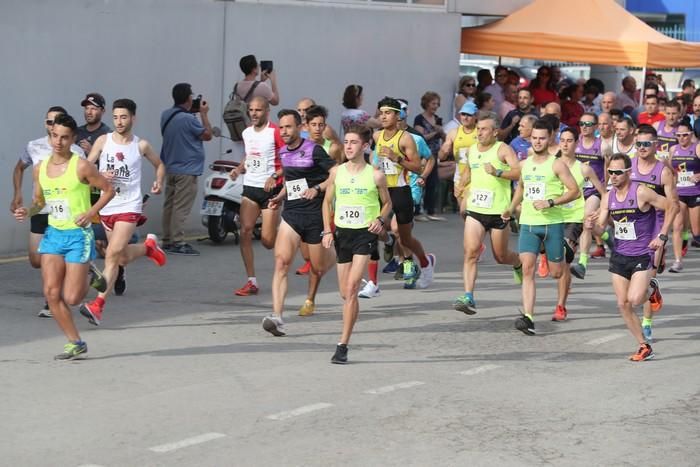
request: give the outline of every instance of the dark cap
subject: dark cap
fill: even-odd
[[[84,106],[91,105],[104,109],[106,103],[104,98],[101,94],[97,93],[88,93],[81,103],[81,106],[86,107]]]

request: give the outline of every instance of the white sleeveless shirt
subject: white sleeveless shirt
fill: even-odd
[[[100,157],[100,171],[114,171],[112,182],[115,192],[115,197],[100,211],[100,215],[109,215],[127,213],[142,213],[142,196],[141,185],[142,163],[143,157],[140,153],[138,145],[139,139],[136,135],[129,144],[124,145],[115,143],[112,137],[113,133],[108,133]]]

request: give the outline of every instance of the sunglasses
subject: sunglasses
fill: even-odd
[[[466,117],[472,117],[475,115],[471,114],[465,113],[460,113],[461,116]]]
[[[52,126],[54,124],[54,120],[47,119],[46,118],[45,123],[47,126]]]
[[[475,87],[475,83],[467,83],[462,87]]]
[[[638,148],[649,148],[656,142],[654,141],[637,141],[636,143],[635,141],[635,146]]]
[[[614,175],[618,176],[622,175],[632,169],[630,168],[625,168],[627,169],[616,170],[608,169],[607,172],[610,175]]]
[[[591,127],[595,126],[595,123],[591,121],[580,121],[579,124],[579,126],[584,127]]]
[[[687,137],[693,134],[690,132],[677,132],[676,135],[678,137]]]

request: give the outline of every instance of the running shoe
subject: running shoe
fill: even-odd
[[[662,308],[663,304],[663,299],[660,290],[659,281],[655,278],[650,279],[650,286],[652,290],[649,297],[649,301],[651,306],[651,312],[658,312]]]
[[[455,310],[462,312],[468,315],[474,315],[477,311],[474,299],[465,294],[458,297],[455,301],[453,305]]]
[[[561,305],[557,305],[551,319],[553,321],[559,322],[560,321],[565,321],[567,318],[567,311],[565,307]]]
[[[629,360],[634,361],[643,361],[648,360],[654,357],[653,351],[650,345],[646,343],[640,345],[640,347],[637,352],[629,357]]]
[[[166,264],[167,260],[166,254],[163,249],[159,245],[157,235],[149,233],[144,243],[146,250],[146,256],[150,259],[157,265],[162,267]]]
[[[674,262],[670,268],[669,267],[669,272],[674,273],[678,273],[682,271],[683,270],[683,266],[681,261],[674,261]]]
[[[161,248],[166,252],[170,252],[173,248],[174,245],[171,243],[163,243]]]
[[[436,221],[443,222],[448,220],[444,217],[435,215],[428,214],[427,216],[428,220],[432,221]]]
[[[125,268],[122,266],[118,266],[118,274],[114,286],[114,292],[116,296],[121,296],[125,293],[127,286],[125,278]]]
[[[306,261],[302,266],[298,268],[295,272],[296,275],[308,275],[310,271],[311,267],[311,265],[310,261]]]
[[[395,237],[391,232],[388,232],[388,240],[384,243],[384,247],[383,256],[385,262],[390,263],[393,261],[394,255],[394,251]],[[388,272],[387,270],[382,272]],[[393,272],[395,271],[390,271]]]
[[[420,275],[420,270],[417,266],[414,260],[410,259],[405,259],[402,264],[402,271],[404,280],[413,278],[417,279]]]
[[[404,278],[403,271],[403,267],[402,263],[397,263],[397,266],[394,272],[394,280],[403,280]]]
[[[691,242],[691,246],[694,248],[700,248],[700,241],[693,239]]]
[[[92,261],[89,269],[90,285],[89,286],[102,293],[106,291],[107,287],[107,282],[105,278],[101,272]]]
[[[315,304],[313,301],[306,299],[303,305],[300,307],[299,312],[299,316],[310,316],[314,314],[315,308]]]
[[[363,298],[372,298],[376,297],[380,295],[380,291],[378,286],[372,281],[366,281],[363,279],[364,286],[358,293],[358,297]]]
[[[186,243],[182,243],[178,244],[173,244],[169,250],[167,250],[169,254],[172,254],[186,256],[199,256],[200,252],[194,249],[190,244]]]
[[[432,285],[433,281],[434,271],[436,264],[436,256],[433,254],[426,254],[429,264],[425,267],[421,269],[421,273],[419,277],[416,282],[417,288],[424,289]]]
[[[534,322],[528,317],[524,315],[522,315],[516,319],[514,325],[515,323],[515,328],[527,335],[531,335],[531,336],[536,334]]]
[[[614,233],[612,229],[613,228],[608,227],[606,230],[607,234],[606,238],[603,240],[604,242],[611,254],[614,250]]]
[[[573,276],[579,279],[584,279],[586,274],[586,266],[580,263],[575,264],[570,266],[570,271]]]
[[[80,311],[80,314],[87,318],[90,323],[96,326],[99,326],[102,316],[103,309],[97,305],[96,305],[94,301],[81,304],[79,311]]]
[[[643,336],[647,344],[653,343],[652,342],[652,328],[651,324],[647,324],[642,326]]]
[[[544,278],[546,278],[549,274],[548,260],[547,259],[546,254],[542,253],[539,257],[538,268],[538,273],[539,277]]]
[[[238,289],[234,293],[238,296],[247,296],[254,295],[258,294],[259,290],[257,286],[253,282],[249,280],[244,286]]]
[[[285,336],[286,334],[284,327],[284,323],[281,317],[279,317],[272,315],[270,315],[263,318],[262,322],[262,326],[264,330],[276,336]]]
[[[394,274],[397,270],[399,263],[392,257],[390,261],[389,260],[383,269],[382,272],[388,274]]]
[[[605,258],[606,255],[604,246],[602,245],[597,245],[596,249],[590,254],[591,259],[592,258]]]
[[[346,344],[337,344],[335,352],[331,359],[331,363],[336,364],[347,364],[347,358],[348,348]]]
[[[38,312],[37,316],[43,318],[49,318],[53,317],[51,310],[50,310],[47,302],[46,301],[42,309]]]
[[[86,343],[82,341],[80,341],[73,343],[69,343],[64,346],[64,352],[60,354],[54,356],[54,360],[71,360],[84,357],[88,349]]]
[[[419,214],[415,216],[414,217],[414,221],[421,222],[426,222],[430,221],[429,217],[425,214]]]
[[[523,281],[523,277],[522,264],[518,266],[514,266],[513,269],[514,283],[518,285],[521,285]]]

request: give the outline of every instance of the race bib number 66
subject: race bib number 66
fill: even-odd
[[[292,180],[285,182],[287,193],[287,199],[291,201],[292,200],[296,200],[301,198],[303,193],[308,189],[308,185],[305,177],[300,179]]]

